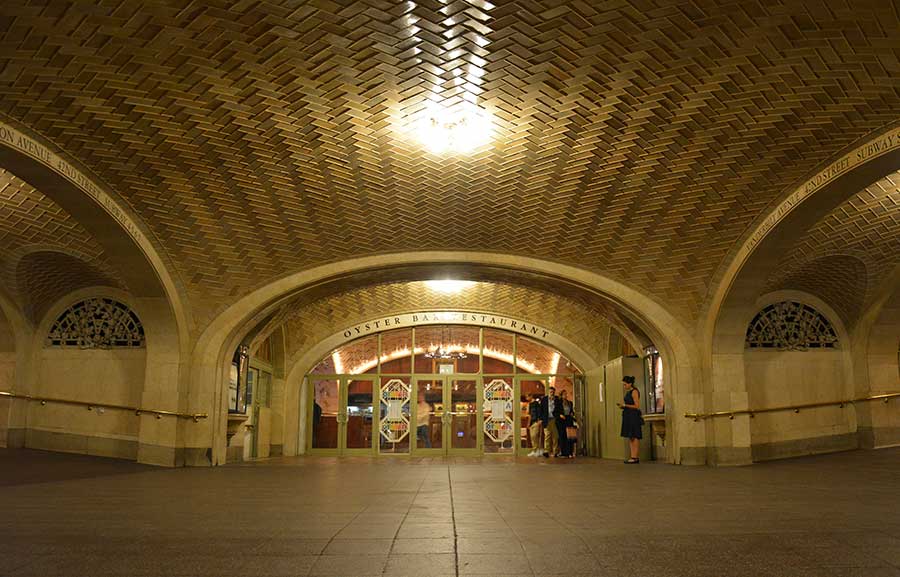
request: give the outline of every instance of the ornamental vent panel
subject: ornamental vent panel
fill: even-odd
[[[145,338],[143,326],[133,311],[123,303],[107,298],[91,298],[76,303],[60,315],[51,328],[46,341],[46,347],[75,347],[84,349],[141,348],[145,346]]]
[[[810,349],[833,349],[838,347],[838,339],[832,324],[817,310],[807,305],[791,301],[784,301],[767,306],[758,313],[749,326],[746,337],[746,348],[776,349],[783,351],[804,351]]]

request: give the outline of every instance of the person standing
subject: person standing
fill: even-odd
[[[431,407],[424,397],[420,396],[418,400],[417,409],[417,440],[422,440],[424,448],[432,448],[430,428]]]
[[[546,458],[551,456],[555,457],[559,449],[559,441],[558,430],[556,424],[556,420],[559,415],[561,408],[555,387],[550,386],[548,395],[541,399],[541,417],[544,433],[544,449],[543,456]]]
[[[574,451],[575,439],[568,439],[568,427],[575,427],[574,411],[574,407],[572,402],[568,400],[568,394],[566,390],[562,390],[559,396],[560,414],[556,421],[560,448],[560,456],[570,458],[574,457]]]
[[[622,380],[625,393],[623,403],[616,403],[622,410],[622,416],[621,437],[629,439],[630,458],[625,461],[626,464],[634,464],[639,463],[639,446],[642,435],[642,426],[643,422],[640,405],[640,395],[638,391],[634,386],[635,380],[635,376],[625,375]]]
[[[530,457],[539,457],[542,453],[542,429],[543,431],[542,417],[541,396],[535,393],[530,395],[531,400],[528,406],[529,420],[529,429],[532,451],[527,455]]]

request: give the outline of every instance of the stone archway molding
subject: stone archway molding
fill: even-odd
[[[690,438],[678,438],[680,426],[674,417],[675,413],[698,411],[703,407],[703,396],[699,381],[699,356],[692,336],[678,320],[656,301],[631,287],[594,272],[549,261],[506,254],[458,251],[422,251],[355,258],[316,267],[277,280],[245,296],[214,319],[201,335],[194,350],[191,383],[192,399],[211,399],[213,410],[205,439],[199,432],[187,440],[188,446],[213,446],[211,464],[225,463],[225,433],[227,366],[233,352],[245,333],[264,320],[269,313],[289,296],[307,287],[317,286],[331,278],[407,265],[453,266],[462,263],[471,268],[494,267],[537,274],[556,278],[614,302],[623,309],[642,330],[653,339],[669,369],[669,390],[672,394],[669,437],[674,462],[682,462],[677,446],[683,440],[689,447],[704,446],[702,430],[693,427]],[[695,463],[698,451],[692,450],[685,462]]]

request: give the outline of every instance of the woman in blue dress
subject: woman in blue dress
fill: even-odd
[[[634,464],[639,463],[639,446],[642,435],[642,417],[640,405],[640,396],[638,391],[634,386],[635,380],[634,376],[627,375],[623,377],[623,387],[625,391],[623,403],[616,403],[622,410],[622,417],[621,436],[629,439],[630,458],[625,461],[626,464]]]

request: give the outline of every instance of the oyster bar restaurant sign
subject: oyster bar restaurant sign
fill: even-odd
[[[553,334],[542,327],[516,319],[498,315],[453,311],[442,311],[440,312],[424,312],[393,315],[365,322],[351,327],[343,331],[342,336],[347,339],[351,339],[368,334],[390,329],[432,324],[466,324],[476,326],[492,327],[511,331],[541,339],[546,339]]]

